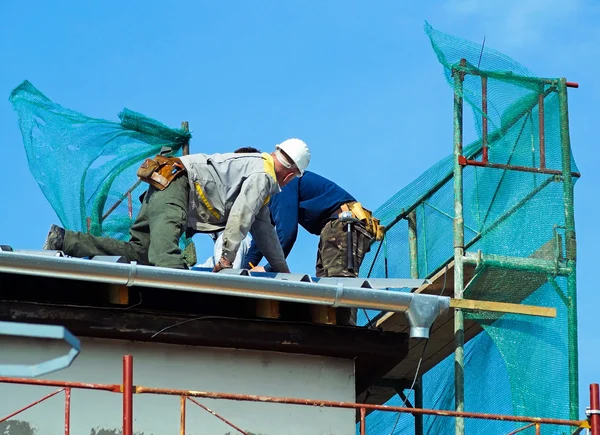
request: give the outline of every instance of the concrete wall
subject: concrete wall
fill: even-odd
[[[45,379],[117,384],[122,383],[122,355],[129,354],[134,355],[134,384],[146,386],[343,401],[355,401],[353,361],[330,358],[276,353],[141,343],[116,340],[82,339],[82,352],[70,368],[48,375]],[[300,406],[198,399],[202,403],[251,434],[270,435],[330,434],[355,435],[355,411]],[[121,433],[122,421],[122,398],[120,394],[98,391],[73,390],[71,402],[71,435],[115,435]],[[180,409],[179,396],[134,395],[134,433],[142,435],[170,435],[179,433]],[[64,434],[64,394],[60,393],[0,425],[0,435],[53,435]],[[0,363],[28,363],[45,360],[65,352],[65,346],[53,341],[0,338]],[[57,389],[52,387],[29,386],[0,383],[0,418],[1,418]],[[224,435],[239,433],[188,400],[187,411],[187,435]]]

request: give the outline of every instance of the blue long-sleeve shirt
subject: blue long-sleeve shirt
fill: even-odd
[[[286,185],[280,193],[272,196],[269,204],[272,219],[276,227],[277,234],[286,258],[289,254],[296,240],[299,225],[306,229],[310,234],[319,235],[324,225],[341,205],[348,202],[355,201],[354,197],[335,183],[319,175],[306,170],[302,177],[296,178]],[[254,265],[258,265],[263,256],[257,245],[253,241],[244,261],[248,267],[250,262]]]

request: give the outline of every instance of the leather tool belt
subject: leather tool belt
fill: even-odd
[[[341,205],[342,212],[347,211],[351,212],[355,218],[359,220],[364,224],[367,231],[378,241],[382,240],[384,237],[384,226],[380,225],[378,219],[374,218],[371,211],[362,207],[361,203],[357,202],[351,202]]]
[[[159,190],[163,190],[178,176],[186,171],[186,170],[179,158],[173,157],[166,157],[161,155],[157,155],[153,158],[147,158],[140,167],[137,172],[137,176],[143,181],[153,186]]]

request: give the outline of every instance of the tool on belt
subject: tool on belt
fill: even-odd
[[[347,224],[347,268],[350,272],[355,270],[354,259],[354,247],[352,241],[352,224],[358,224],[363,225],[367,233],[377,240],[382,240],[384,236],[384,227],[379,224],[379,220],[373,217],[371,211],[364,208],[362,206],[359,202],[351,202],[341,205],[340,209],[343,211],[338,216],[339,221]],[[365,231],[361,229],[360,232]]]
[[[155,187],[160,190],[164,190],[177,176],[186,171],[186,170],[179,158],[173,157],[166,157],[161,155],[157,155],[153,158],[147,158],[140,167],[137,172],[137,176],[143,181]]]
[[[343,211],[339,216],[339,220],[343,223],[347,223],[347,269],[350,271],[354,271],[354,256],[352,238],[351,224],[354,223],[361,224],[360,220],[356,219],[350,211]]]
[[[344,212],[350,212],[354,218],[355,218],[363,224],[368,233],[378,241],[382,240],[384,236],[384,226],[379,224],[379,219],[374,218],[371,211],[362,207],[361,202],[350,202],[345,204],[341,205],[340,209]],[[339,217],[341,218],[341,213]]]

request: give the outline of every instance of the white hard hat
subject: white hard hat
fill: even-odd
[[[296,166],[300,173],[301,177],[308,166],[310,162],[311,156],[309,149],[305,142],[299,139],[293,138],[292,139],[288,139],[277,145],[276,144],[276,149],[285,152],[290,158]]]

